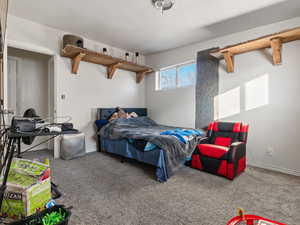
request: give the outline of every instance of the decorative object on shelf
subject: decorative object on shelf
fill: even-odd
[[[139,61],[139,52],[136,52],[135,55],[135,63],[137,63],[138,65]]]
[[[107,48],[103,48],[103,54],[107,55]]]
[[[114,74],[117,69],[121,69],[137,73],[136,74],[136,82],[139,83],[143,80],[145,76],[153,71],[153,69],[149,67],[130,62],[98,52],[85,49],[81,48],[71,45],[67,45],[61,52],[61,56],[71,58],[72,62],[72,73],[77,74],[79,67],[80,61],[83,61],[92,63],[102,65],[107,67],[107,78],[111,80]]]
[[[127,51],[125,54],[125,60],[128,61],[129,55],[129,53]]]
[[[161,11],[162,16],[164,12],[164,11],[169,10],[172,8],[175,3],[175,0],[152,0],[152,2],[155,8]]]
[[[276,65],[280,65],[282,62],[282,45],[289,42],[293,41],[300,40],[300,27],[295,28],[287,30],[277,33],[265,36],[252,40],[241,43],[235,45],[231,45],[224,48],[211,51],[210,54],[215,57],[220,59],[224,58],[227,66],[227,72],[230,73],[234,72],[234,56],[252,51],[267,48],[272,48],[273,64]]]
[[[84,42],[83,38],[73,35],[68,34],[63,36],[63,48],[67,46],[65,45],[71,45],[82,48],[84,47]]]

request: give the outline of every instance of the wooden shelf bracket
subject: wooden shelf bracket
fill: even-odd
[[[229,73],[235,72],[234,71],[234,57],[231,52],[227,51],[221,53],[223,54],[226,64],[228,74]]]
[[[147,70],[139,72],[136,73],[136,83],[141,83],[145,77],[147,73],[153,72],[152,71],[152,69],[148,69],[150,70]]]
[[[72,67],[71,70],[72,73],[77,74],[79,67],[80,62],[82,61],[95,64],[100,65],[107,67],[107,78],[112,79],[117,69],[128,71],[136,73],[136,80],[138,84],[142,81],[146,74],[151,72],[154,70],[148,66],[126,61],[120,58],[118,58],[101,53],[103,52],[98,52],[79,47],[72,45],[66,45],[61,51],[61,56],[64,57],[70,58]]]
[[[84,53],[80,53],[73,58],[72,59],[72,72],[73,74],[77,74],[78,72],[80,62],[85,55],[86,57],[86,54]]]
[[[279,38],[274,38],[270,40],[271,46],[273,53],[273,64],[276,65],[280,65],[282,62],[282,40]]]
[[[121,62],[116,62],[118,63],[111,64],[111,65],[107,67],[107,77],[108,79],[112,79],[114,74],[119,66],[123,65],[122,64]]]
[[[295,27],[297,28],[282,31],[280,32],[268,35],[234,45],[230,45],[226,47],[219,49],[210,51],[210,55],[211,55],[219,59],[225,59],[227,66],[227,72],[234,72],[234,56],[245,53],[257,50],[260,50],[268,48],[272,48],[273,64],[278,65],[282,63],[282,48],[283,44],[288,43],[294,41],[300,40],[300,27]]]

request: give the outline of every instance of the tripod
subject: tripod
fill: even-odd
[[[11,164],[18,141],[18,139],[16,138],[9,138],[8,141],[7,148],[4,144],[3,151],[3,163],[1,163],[0,174],[4,173],[2,183],[0,189],[0,209],[1,209],[5,191],[7,186],[6,186],[10,168]]]

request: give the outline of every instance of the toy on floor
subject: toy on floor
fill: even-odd
[[[259,216],[253,215],[245,215],[243,209],[238,209],[238,215],[239,216],[235,217],[228,222],[227,225],[286,225],[288,224],[281,223],[264,218]]]
[[[48,213],[44,216],[42,220],[43,224],[44,225],[55,225],[59,224],[65,220],[66,216],[66,214],[59,209],[58,213],[57,211],[56,211],[49,213]]]
[[[52,199],[46,204],[46,207],[47,209],[55,206],[56,205],[56,201]]]

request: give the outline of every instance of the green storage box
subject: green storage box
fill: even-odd
[[[45,164],[38,162],[22,159],[14,158],[12,162],[11,167],[8,178],[6,191],[5,192],[1,210],[1,215],[4,217],[9,217],[15,219],[20,219],[31,215],[44,209],[46,204],[50,201],[51,197],[51,191],[50,170],[49,166]]]

